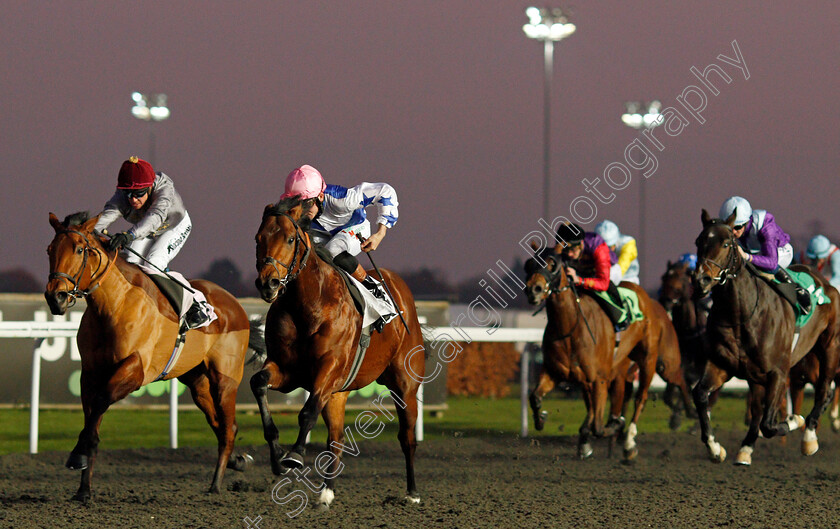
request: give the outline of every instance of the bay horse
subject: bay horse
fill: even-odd
[[[612,322],[594,298],[588,295],[579,295],[576,288],[568,279],[562,258],[558,255],[547,255],[543,252],[544,259],[531,258],[525,264],[527,278],[525,290],[529,303],[536,305],[545,300],[548,321],[542,343],[544,361],[537,386],[529,397],[536,429],[543,430],[546,414],[540,410],[543,397],[560,382],[569,381],[581,384],[587,413],[579,430],[578,457],[583,459],[592,456],[590,436],[600,437],[611,435],[623,426],[621,415],[624,402],[625,385],[632,361],[638,366],[639,376],[632,419],[627,429],[623,447],[625,459],[632,460],[639,454],[636,442],[637,424],[647,399],[650,384],[655,373],[663,335],[673,328],[667,318],[657,318],[652,315],[652,301],[640,286],[630,283],[621,283],[636,292],[644,319],[630,324],[622,333],[617,348],[615,342],[616,334]],[[608,394],[611,402],[610,421],[604,426],[604,417]]]
[[[81,397],[84,416],[84,426],[66,464],[69,469],[82,470],[81,484],[73,499],[85,502],[91,499],[91,475],[98,450],[100,422],[109,406],[162,375],[170,360],[179,332],[179,316],[158,288],[140,268],[116,255],[110,257],[99,236],[93,230],[99,217],[89,219],[86,211],[68,216],[63,223],[51,212],[48,218],[56,233],[48,248],[50,272],[44,295],[53,315],[62,315],[79,298],[85,298],[87,306],[80,322],[77,339],[81,362]],[[250,322],[245,310],[231,294],[209,281],[195,280],[190,282],[192,287],[203,292],[219,318],[208,326],[188,331],[179,357],[162,380],[177,378],[189,387],[194,401],[203,412],[218,441],[218,459],[209,492],[219,493],[226,466],[243,471],[249,458],[240,456],[231,459],[237,428],[235,417],[235,401],[248,347],[259,353],[263,350],[259,323]]]
[[[256,239],[257,287],[263,300],[271,304],[267,315],[265,331],[267,358],[261,370],[251,378],[251,386],[259,407],[266,440],[270,448],[272,470],[276,476],[303,466],[306,439],[321,413],[328,430],[327,443],[332,454],[329,469],[321,474],[325,481],[318,499],[320,506],[329,507],[335,496],[335,481],[343,465],[340,460],[343,452],[345,406],[349,391],[361,388],[375,381],[387,387],[395,401],[399,424],[398,438],[405,458],[407,481],[407,501],[419,503],[414,474],[414,461],[416,445],[417,392],[424,373],[425,363],[421,330],[412,294],[403,280],[396,273],[380,269],[398,307],[406,320],[406,327],[397,319],[370,335],[369,346],[354,379],[351,374],[362,329],[363,318],[355,306],[345,280],[326,255],[312,245],[308,232],[310,220],[303,212],[300,197],[291,197],[265,207]],[[268,388],[286,393],[298,388],[305,388],[310,394],[299,414],[299,434],[289,453],[283,453],[278,443],[278,431],[272,420],[266,397]]]
[[[703,228],[696,241],[698,265],[694,273],[695,296],[701,297],[711,293],[714,302],[706,325],[710,345],[709,358],[702,376],[693,389],[693,396],[701,427],[701,438],[713,462],[725,461],[726,451],[715,439],[712,431],[708,401],[709,393],[719,388],[733,376],[747,380],[752,397],[749,429],[735,460],[735,464],[750,466],[755,443],[760,432],[766,438],[786,435],[792,430],[805,426],[801,449],[803,455],[813,455],[819,448],[816,431],[820,416],[828,406],[830,398],[829,385],[836,373],[840,359],[838,309],[840,296],[820,275],[809,272],[818,286],[823,288],[832,303],[813,307],[814,314],[796,334],[796,315],[793,307],[776,292],[767,282],[748,270],[738,250],[738,243],[733,232],[735,214],[724,220],[711,218],[704,208],[701,215]],[[790,369],[812,351],[820,369],[816,380],[814,405],[806,419],[796,415],[779,419]],[[807,271],[807,267],[793,266],[792,270]]]

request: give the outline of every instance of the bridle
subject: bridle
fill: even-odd
[[[65,292],[71,296],[70,307],[75,304],[76,299],[86,297],[96,290],[109,272],[116,260],[117,252],[116,250],[114,257],[109,259],[106,267],[98,277],[95,277],[102,263],[102,257],[103,251],[97,248],[93,247],[86,234],[77,230],[68,229],[61,233],[68,234],[76,234],[82,237],[86,244],[83,250],[82,264],[78,272],[72,276],[63,272],[54,271],[49,274],[49,280],[60,279],[67,281],[72,285],[73,289]],[[87,262],[91,251],[96,252],[100,263],[96,270],[92,271],[90,283],[87,289],[82,290],[78,287],[82,276],[87,266]]]
[[[283,216],[289,219],[295,227],[295,242],[291,262],[287,264],[277,260],[270,256],[264,257],[261,261],[263,266],[270,265],[273,267],[280,281],[280,292],[284,291],[287,285],[292,281],[298,277],[302,270],[306,267],[311,249],[311,245],[304,240],[304,233],[296,221],[290,215],[282,213],[273,213],[274,216]],[[298,263],[298,248],[301,243],[305,249],[296,271],[294,270]],[[278,265],[286,269],[286,274],[281,279],[281,274]],[[308,241],[308,234],[306,238]]]
[[[546,290],[545,294],[546,298],[553,294],[560,293],[571,288],[571,282],[567,281],[566,285],[561,288],[557,288],[562,277],[562,268],[563,264],[552,257],[548,257],[545,261],[550,261],[555,263],[555,267],[553,271],[548,270],[548,263],[544,266],[534,272],[544,277],[546,281]]]
[[[703,257],[701,261],[698,254],[698,268],[703,267],[709,274],[712,280],[717,282],[721,285],[725,284],[728,279],[734,279],[738,276],[735,270],[739,269],[741,264],[739,260],[739,255],[736,248],[737,242],[730,226],[723,224],[727,228],[729,235],[724,245],[729,244],[730,248],[727,258],[726,266],[723,266],[717,262],[707,257]],[[712,276],[709,269],[708,264],[714,265],[718,270],[717,276]]]

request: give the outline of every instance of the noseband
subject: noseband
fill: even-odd
[[[100,267],[102,262],[102,251],[93,247],[87,235],[77,230],[68,230],[63,233],[70,234],[76,234],[82,237],[86,244],[83,250],[83,259],[79,272],[72,276],[63,272],[51,272],[49,275],[49,280],[58,279],[62,279],[69,282],[73,288],[67,292],[71,297],[70,307],[75,304],[76,299],[85,297],[89,295],[97,289],[111,268],[116,259],[116,251],[114,258],[110,260],[104,271],[94,281],[95,271],[91,272],[91,281],[92,285],[83,290],[78,287],[82,276],[86,268],[89,255],[91,251],[95,251],[99,255]]]
[[[562,268],[563,264],[552,257],[548,257],[548,259],[555,263],[555,271],[549,271],[548,269],[547,264],[535,272],[543,276],[546,281],[547,286],[546,297],[556,293],[560,293],[571,288],[571,283],[569,282],[562,288],[558,289],[556,288],[560,281]]]
[[[301,272],[306,266],[311,249],[311,244],[307,244],[302,235],[302,230],[296,221],[289,215],[285,213],[276,213],[275,216],[283,216],[289,219],[295,227],[295,243],[291,262],[287,264],[279,261],[270,256],[263,258],[261,262],[263,266],[270,265],[273,267],[280,281],[280,292],[284,291],[287,285],[292,281],[298,277]],[[305,249],[299,265],[296,271],[294,271],[297,264],[298,252],[299,244],[303,244]],[[286,274],[281,279],[281,274],[278,265],[286,269]]]

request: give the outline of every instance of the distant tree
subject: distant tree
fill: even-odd
[[[456,290],[448,281],[444,272],[440,270],[423,267],[417,270],[400,272],[400,275],[409,287],[416,299],[438,299],[455,301]]]
[[[208,269],[198,277],[214,282],[237,297],[257,297],[258,293],[255,284],[242,280],[242,275],[233,261],[228,258],[223,258],[212,261]]]
[[[21,268],[18,268],[0,272],[0,293],[39,293],[44,291],[45,284],[40,282],[29,272]]]

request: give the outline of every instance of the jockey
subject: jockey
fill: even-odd
[[[310,235],[314,243],[322,244],[333,259],[334,263],[360,282],[378,298],[393,305],[378,280],[368,275],[356,258],[359,253],[375,250],[385,236],[388,229],[393,227],[398,219],[398,200],[395,190],[386,183],[362,183],[354,187],[349,188],[338,185],[327,185],[319,171],[308,165],[302,165],[287,176],[284,193],[280,199],[298,196],[305,201],[311,200],[308,211],[306,201],[304,205],[306,213],[312,220]],[[372,205],[377,209],[376,231],[371,234],[371,223],[367,218],[365,208]]]
[[[685,265],[689,271],[695,271],[697,263],[697,258],[696,254],[692,253],[684,253],[679,257],[677,262],[681,263]]]
[[[840,253],[837,246],[831,243],[828,238],[822,235],[815,235],[809,242],[806,252],[806,256],[812,265],[829,280],[829,283],[836,288],[840,288]],[[827,270],[825,265],[829,265]]]
[[[621,307],[622,303],[616,285],[610,279],[610,272],[612,265],[616,264],[615,256],[599,234],[590,232],[584,232],[580,226],[572,223],[564,223],[558,227],[557,238],[560,243],[554,248],[554,253],[561,256],[565,260],[567,277],[574,285],[597,291],[606,291],[612,299],[615,304]],[[620,326],[617,322],[621,316],[621,310],[614,307],[609,307],[605,304],[601,304],[614,324],[617,331],[625,330],[630,321],[628,316]]]
[[[735,214],[733,233],[740,243],[738,249],[743,259],[764,272],[773,273],[779,282],[795,284],[797,288],[797,299],[802,309],[807,314],[810,310],[810,295],[792,280],[786,269],[791,264],[794,252],[790,242],[790,238],[776,223],[773,215],[764,210],[753,210],[749,202],[740,196],[732,196],[724,201],[720,210],[720,218],[724,220]]]
[[[628,235],[621,234],[617,225],[613,222],[609,220],[604,220],[595,227],[595,233],[600,235],[611,251],[617,255],[617,262],[613,264],[610,270],[610,277],[613,283],[618,284],[622,281],[626,281],[639,284],[639,277],[640,267],[638,259],[638,252],[635,238]]]
[[[181,250],[192,229],[190,217],[170,177],[161,172],[155,173],[148,162],[133,156],[121,164],[115,193],[107,202],[94,229],[101,232],[121,217],[133,225],[129,230],[112,235],[107,245],[110,251],[129,247],[134,253],[125,252],[123,256],[129,263],[140,264],[144,260],[162,271],[166,271],[169,263]],[[203,306],[203,296],[199,292],[185,317],[188,328],[196,328],[209,321],[212,308]]]

